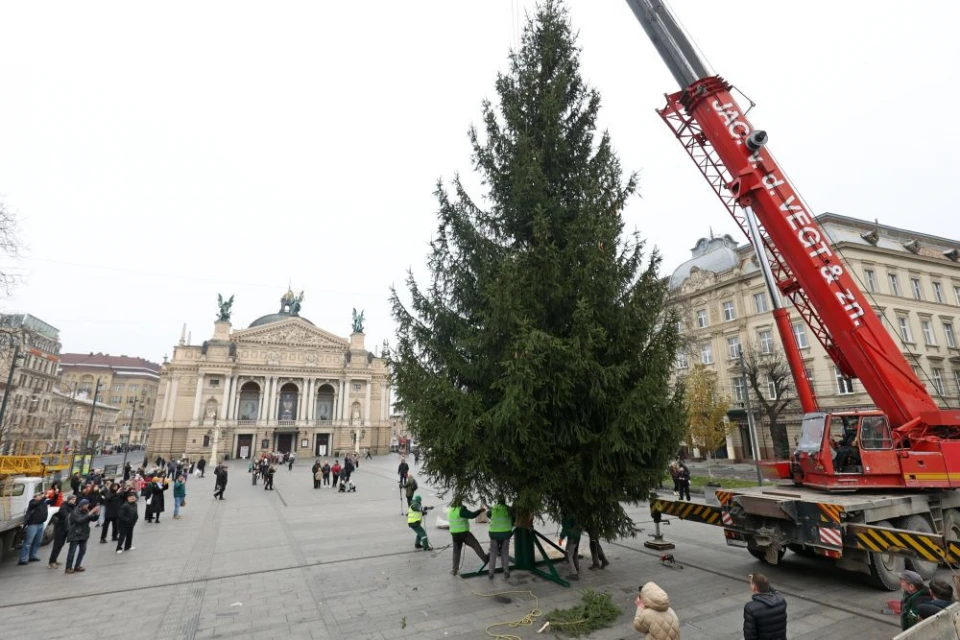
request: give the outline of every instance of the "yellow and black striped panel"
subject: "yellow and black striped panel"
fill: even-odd
[[[837,505],[826,503],[818,503],[817,505],[820,512],[820,521],[826,523],[839,524],[841,521],[841,515],[844,511],[843,507]]]
[[[716,490],[715,494],[719,502],[723,506],[729,505],[733,498],[734,494],[728,491]]]
[[[945,560],[949,562],[956,562],[956,558],[960,557],[960,544],[951,542],[949,555],[943,545],[943,538],[938,535],[896,530],[880,527],[874,527],[867,525],[847,524],[848,541],[853,541],[853,546],[865,550],[876,552],[885,552],[904,553],[927,561],[938,562]]]
[[[722,526],[721,511],[719,507],[682,501],[674,501],[655,499],[650,502],[652,511],[659,511],[666,515],[671,515],[681,519],[704,523],[713,525]]]

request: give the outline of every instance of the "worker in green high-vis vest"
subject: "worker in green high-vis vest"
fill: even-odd
[[[507,506],[502,496],[489,512],[490,520],[488,531],[490,539],[489,555],[490,561],[488,578],[493,580],[498,558],[503,569],[504,577],[509,580],[510,576],[509,554],[510,540],[513,531],[514,515],[513,509]]]
[[[476,512],[464,508],[459,500],[454,500],[448,510],[449,529],[453,540],[453,567],[451,573],[456,576],[459,571],[462,547],[466,544],[471,547],[486,564],[490,558],[483,550],[475,536],[470,531],[469,521],[487,510],[484,506]]]

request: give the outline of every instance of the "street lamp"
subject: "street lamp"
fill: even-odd
[[[101,379],[98,377],[96,381],[96,385],[94,390],[90,416],[86,433],[84,452],[84,457],[90,455],[90,464],[92,468],[92,451],[91,434],[97,401],[102,385]],[[71,471],[74,471],[75,461],[75,452],[71,459]]]
[[[138,407],[141,412],[143,410],[144,402],[142,396],[138,403],[134,397],[134,402],[132,407],[131,418],[129,425],[128,435],[126,445],[124,448],[124,455],[121,470],[121,474],[125,476],[126,470],[127,459],[131,443],[131,435],[134,428],[134,421],[136,418]]]
[[[1,440],[4,432],[3,427],[3,422],[6,409],[8,402],[10,388],[11,388],[16,366],[18,362],[22,362],[25,358],[20,352],[20,342],[14,334],[6,334],[9,341],[13,343],[14,347],[14,353],[12,358],[9,372],[3,396],[2,403],[0,403],[0,438]]]

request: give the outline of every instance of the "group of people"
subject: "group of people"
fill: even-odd
[[[351,478],[352,474],[359,466],[359,454],[346,454],[342,466],[337,458],[331,466],[328,459],[321,462],[318,458],[311,468],[314,490],[330,486],[335,490],[339,487],[340,492],[355,491]]]
[[[953,587],[945,581],[940,579],[931,579],[929,585],[925,585],[922,577],[914,571],[906,570],[900,574],[900,584],[903,594],[901,602],[901,630],[906,630],[923,620],[935,615],[952,604],[953,600]]]

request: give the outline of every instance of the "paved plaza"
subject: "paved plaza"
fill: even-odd
[[[414,537],[402,515],[396,475],[397,455],[362,461],[353,479],[359,490],[354,495],[313,489],[309,469],[313,459],[299,459],[292,470],[278,468],[273,492],[252,486],[245,462],[232,460],[225,502],[212,499],[214,477],[189,479],[183,519],[172,520],[172,498],[160,525],[144,522],[142,501],[134,537],[135,551],[116,556],[114,544],[98,545],[100,529],[93,528],[83,575],[46,569],[46,562],[19,567],[11,555],[0,565],[0,613],[4,637],[17,638],[253,638],[300,638],[365,640],[399,638],[488,638],[487,626],[524,617],[536,604],[528,594],[514,593],[497,598],[480,595],[510,590],[535,592],[542,613],[577,602],[577,588],[609,589],[624,611],[617,624],[590,637],[608,640],[639,637],[632,628],[633,598],[640,583],[654,580],[668,592],[681,621],[684,640],[740,639],[743,604],[748,600],[747,573],[763,570],[788,599],[791,639],[888,639],[898,632],[898,619],[881,613],[886,600],[899,597],[867,586],[861,576],[836,571],[829,564],[788,553],[781,568],[765,567],[742,550],[725,546],[720,528],[674,521],[664,531],[678,546],[673,551],[683,570],[663,568],[656,554],[642,547],[642,537],[605,545],[612,565],[604,571],[586,571],[574,589],[565,589],[517,570],[508,583],[499,575],[493,583],[484,577],[467,580],[450,575],[449,533],[434,528],[435,513],[428,514],[428,533],[438,553],[414,552]],[[490,631],[536,639],[542,619],[524,628],[493,627]],[[420,480],[425,505],[442,503]],[[479,567],[477,557],[467,548],[464,571]],[[486,525],[472,525],[483,546],[487,546]],[[646,508],[633,511],[636,522],[650,521]],[[556,539],[556,524],[542,525],[543,534]],[[50,547],[42,547],[41,557],[46,560]]]

